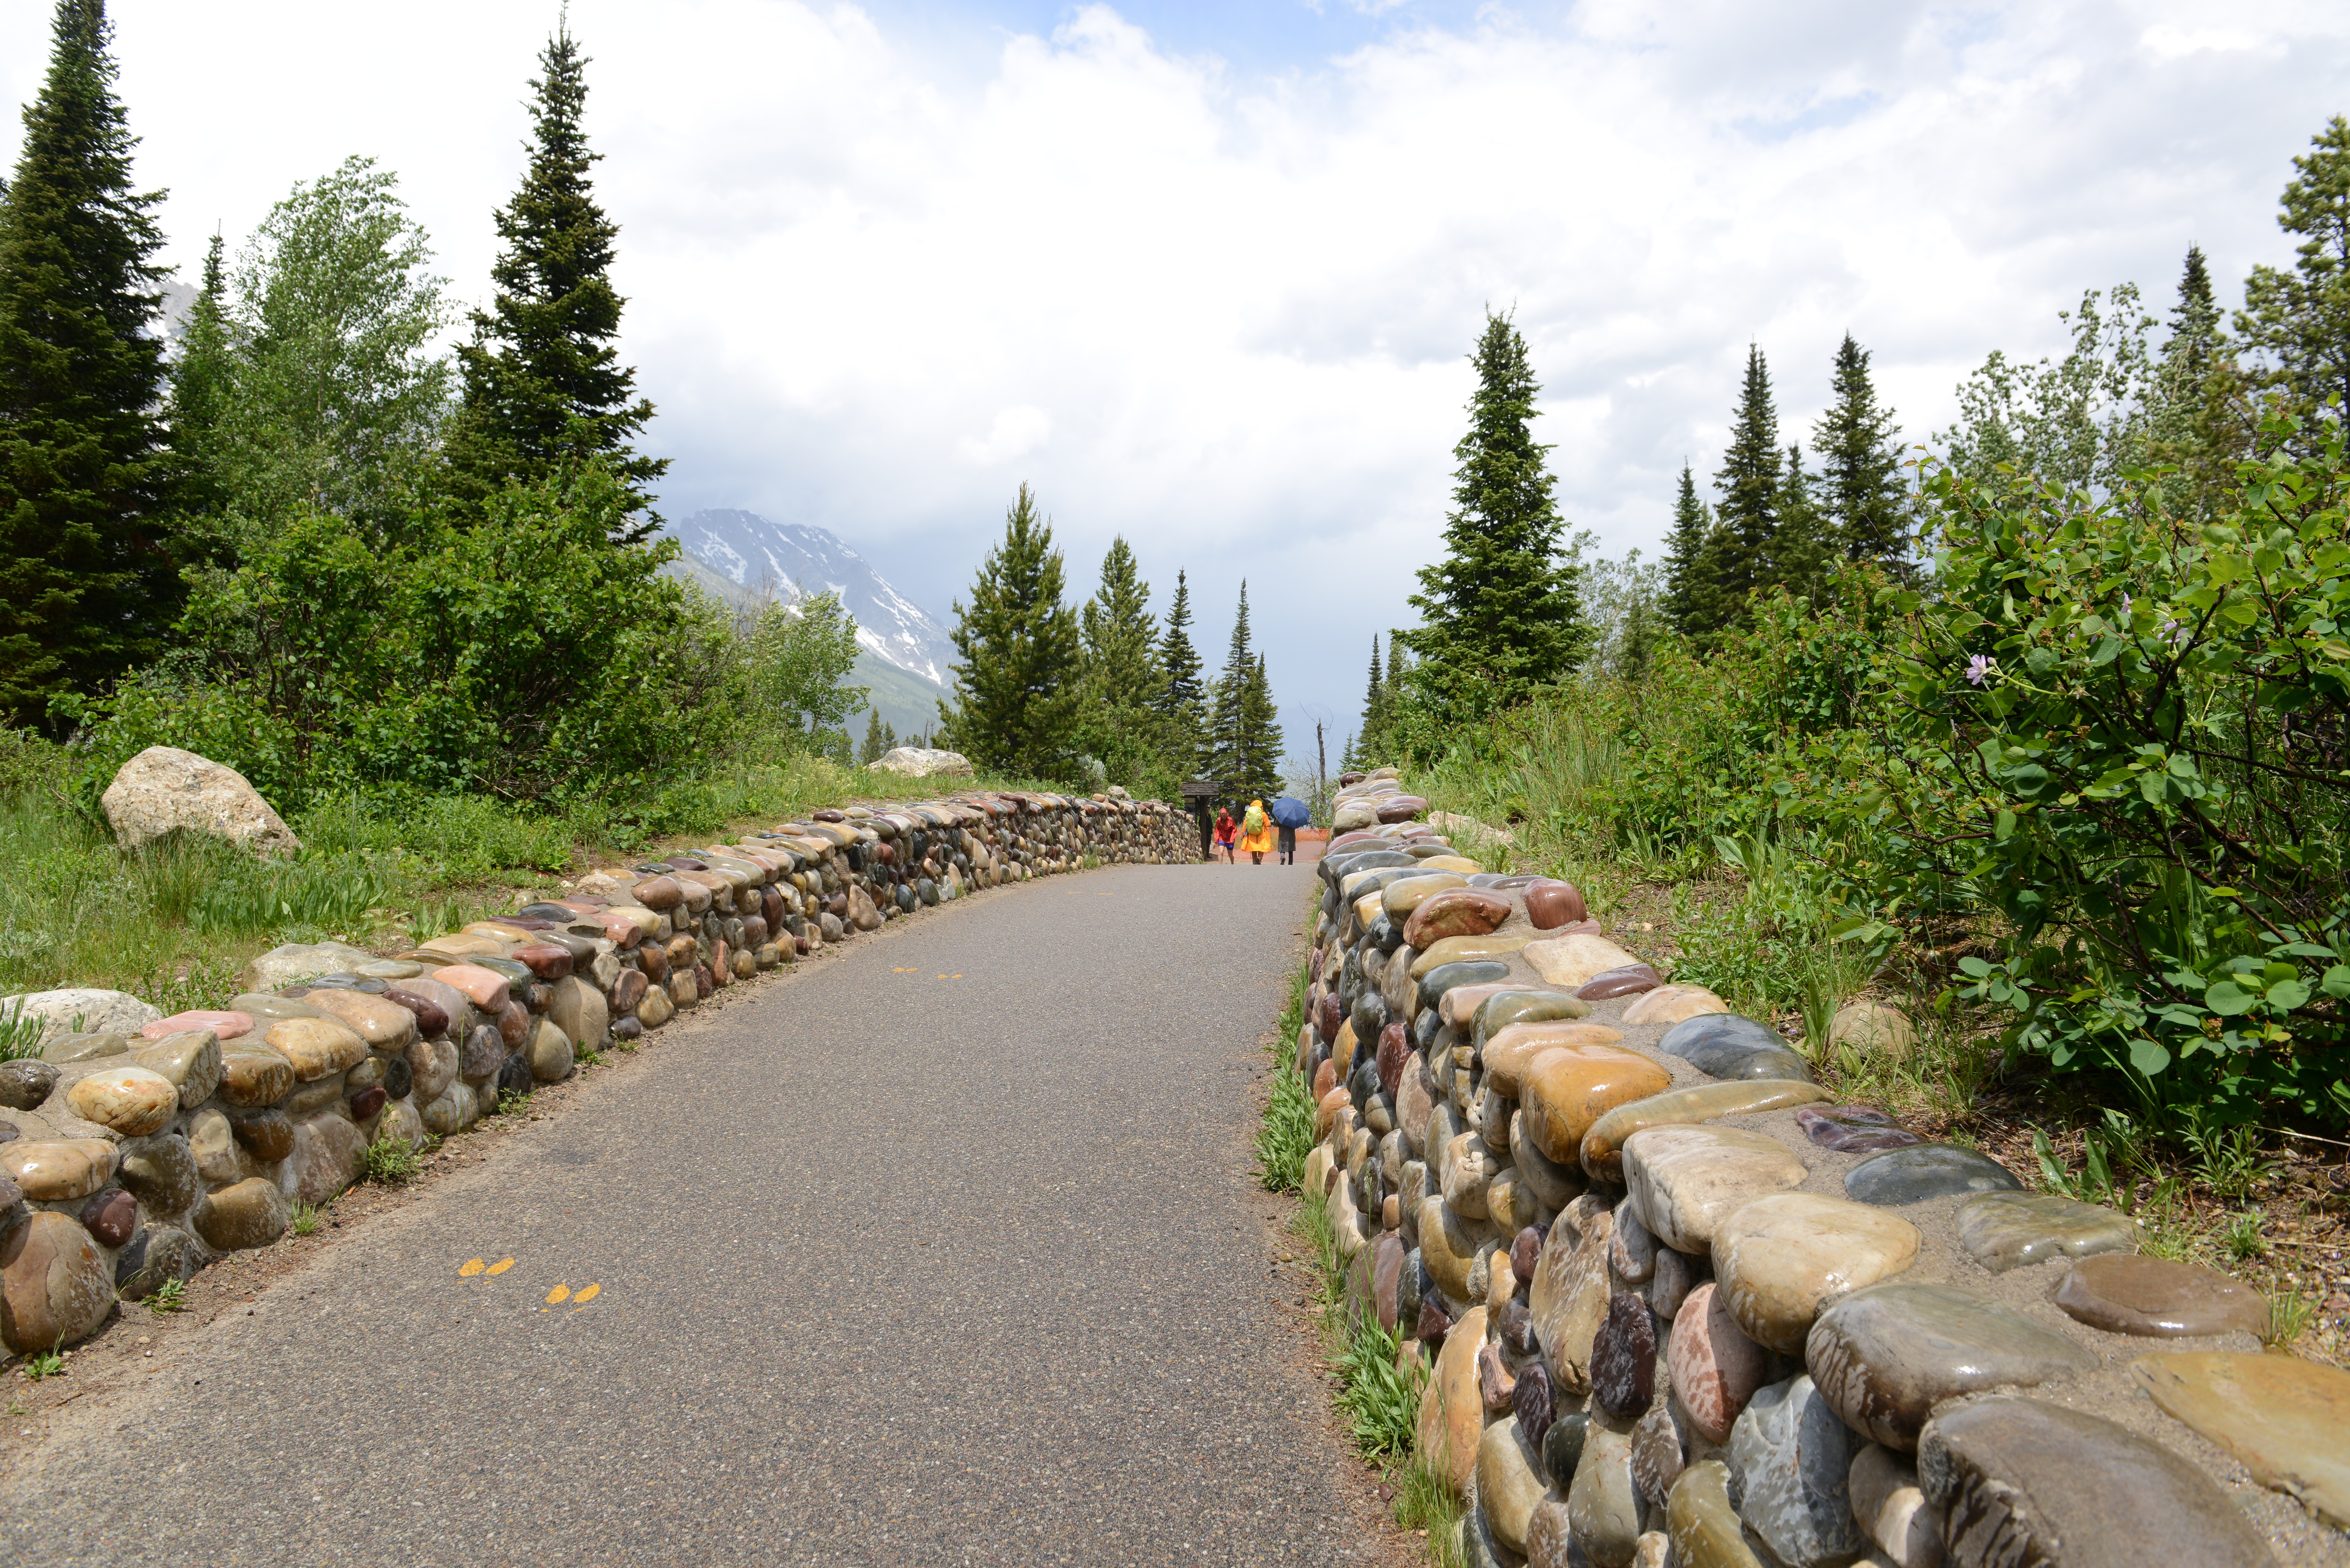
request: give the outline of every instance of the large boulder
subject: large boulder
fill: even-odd
[[[125,763],[101,797],[101,805],[121,845],[130,848],[179,829],[224,837],[264,856],[296,853],[301,846],[298,838],[240,773],[192,753],[170,747],[152,745]]]
[[[926,777],[941,775],[972,775],[974,770],[967,758],[961,753],[950,751],[902,746],[893,749],[869,766],[871,771],[888,771],[913,777]]]
[[[96,988],[69,988],[0,997],[0,1018],[39,1018],[44,1025],[38,1044],[43,1048],[68,1034],[136,1034],[143,1026],[162,1017],[159,1010],[130,993]]]

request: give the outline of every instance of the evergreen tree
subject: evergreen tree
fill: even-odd
[[[1221,782],[1243,802],[1253,794],[1279,789],[1280,733],[1263,662],[1253,651],[1245,580],[1241,587],[1231,644],[1222,673],[1214,684],[1209,730],[1210,746],[1209,776]]]
[[[868,709],[868,722],[857,759],[858,765],[869,767],[894,747],[895,740],[883,722],[878,710]]]
[[[1087,751],[1104,764],[1112,782],[1133,786],[1163,766],[1157,700],[1163,689],[1153,618],[1149,611],[1149,585],[1141,580],[1131,548],[1121,536],[1114,538],[1101,566],[1099,586],[1081,611],[1086,693],[1082,738]]]
[[[2265,383],[2283,389],[2304,409],[2314,412],[2330,396],[2341,399],[2335,418],[2350,410],[2350,120],[2337,114],[2313,140],[2313,152],[2293,160],[2297,173],[2282,192],[2280,228],[2303,237],[2290,272],[2256,265],[2246,285],[2246,309],[2237,315],[2238,332],[2265,361]]]
[[[2217,516],[2239,487],[2235,465],[2251,454],[2257,418],[2251,405],[2250,387],[2225,331],[2205,257],[2199,247],[2190,245],[2183,265],[2178,302],[2170,315],[2170,332],[2155,369],[2145,456],[2152,463],[2176,465],[2181,472],[2168,484],[2184,513],[2206,520]]]
[[[1743,623],[1749,595],[1768,583],[1773,543],[1782,511],[1782,459],[1775,407],[1765,360],[1758,346],[1752,344],[1731,443],[1716,478],[1719,499],[1716,522],[1704,554],[1705,604],[1700,632],[1712,632]]]
[[[1379,745],[1387,714],[1386,691],[1383,682],[1379,637],[1374,633],[1371,648],[1366,698],[1359,727],[1342,756],[1342,766],[1350,769],[1363,764],[1360,759],[1374,753]]]
[[[185,531],[196,518],[218,518],[229,499],[222,470],[234,388],[235,369],[227,308],[224,239],[217,231],[209,243],[199,293],[190,310],[181,352],[171,367],[168,403],[170,440],[179,473],[178,502]]]
[[[1814,492],[1814,481],[1804,469],[1800,445],[1791,443],[1786,450],[1786,466],[1781,490],[1779,524],[1771,537],[1765,562],[1765,584],[1783,586],[1790,593],[1816,604],[1824,600],[1829,562],[1835,550]]]
[[[1419,571],[1422,591],[1410,598],[1423,623],[1402,639],[1420,664],[1419,680],[1440,722],[1457,722],[1520,701],[1535,686],[1557,680],[1577,666],[1588,639],[1578,593],[1579,567],[1561,552],[1561,526],[1544,446],[1534,441],[1530,429],[1539,388],[1531,372],[1524,341],[1508,317],[1491,315],[1472,358],[1480,383],[1470,405],[1471,429],[1456,447],[1455,507],[1447,519],[1445,560]]]
[[[1230,781],[1238,798],[1273,800],[1284,788],[1280,764],[1283,750],[1283,735],[1278,721],[1277,706],[1271,691],[1265,658],[1260,653],[1254,657],[1245,682],[1237,730],[1236,762]]]
[[[1023,483],[1007,515],[1004,540],[988,553],[974,586],[971,607],[954,603],[957,624],[951,636],[962,659],[952,668],[955,710],[940,703],[941,729],[948,742],[986,770],[1073,782],[1079,777],[1077,742],[1081,711],[1083,657],[1076,616],[1063,603],[1064,560],[1052,545],[1050,521],[1038,516],[1030,487]]]
[[[0,209],[0,722],[52,725],[51,700],[88,691],[156,652],[177,600],[178,579],[161,521],[170,476],[155,411],[163,380],[162,339],[150,330],[160,303],[159,234],[151,214],[161,194],[135,192],[130,174],[135,139],[113,88],[117,73],[103,0],[59,0],[52,22],[52,51],[41,94],[23,112],[25,141]]]
[[[1180,777],[1191,777],[1203,766],[1206,752],[1206,711],[1201,680],[1203,663],[1188,634],[1192,620],[1186,574],[1179,569],[1178,585],[1166,617],[1158,656],[1160,679],[1159,703],[1162,751],[1168,768]]]
[[[1846,332],[1834,361],[1832,406],[1814,426],[1814,444],[1823,466],[1817,499],[1827,540],[1846,560],[1880,563],[1898,572],[1908,561],[1904,498],[1893,410],[1879,406],[1873,385],[1869,354]]]
[[[1690,466],[1685,462],[1677,496],[1665,564],[1666,582],[1662,612],[1665,624],[1677,633],[1689,634],[1702,629],[1706,584],[1700,576],[1711,519],[1708,508],[1698,497]]]
[[[650,400],[635,396],[635,371],[619,364],[615,345],[623,303],[608,278],[618,231],[595,199],[588,171],[601,155],[590,151],[582,123],[587,91],[584,57],[564,26],[539,57],[543,75],[534,81],[532,159],[521,188],[494,218],[504,250],[493,271],[497,291],[492,311],[473,313],[473,339],[459,350],[463,404],[447,444],[452,492],[473,504],[510,481],[536,482],[558,467],[595,458],[625,482],[635,507],[619,537],[628,543],[646,538],[660,525],[657,514],[634,515],[650,502],[646,488],[666,472],[668,461],[640,455],[634,445],[654,411]]]

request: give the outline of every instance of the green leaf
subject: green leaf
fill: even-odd
[[[2337,964],[2327,969],[2321,981],[2321,989],[2328,995],[2338,999],[2350,997],[2350,964]]]
[[[2164,1071],[2171,1061],[2170,1052],[2150,1038],[2139,1037],[2132,1041],[2130,1050],[2131,1064],[2142,1075],[2149,1078]]]
[[[2306,983],[2298,979],[2278,981],[2270,987],[2266,993],[2266,1000],[2271,1007],[2281,1012],[2288,1012],[2304,1005],[2310,999],[2311,992]]]
[[[2224,1017],[2238,1016],[2249,1011],[2259,999],[2254,993],[2245,991],[2231,981],[2221,981],[2211,986],[2205,993],[2205,1004],[2213,1012]]]

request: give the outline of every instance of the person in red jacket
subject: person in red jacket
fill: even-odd
[[[1239,826],[1227,807],[1221,809],[1215,826],[1215,846],[1226,856],[1228,863],[1236,863],[1233,853]]]

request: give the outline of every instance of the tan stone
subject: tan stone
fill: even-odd
[[[1477,1370],[1477,1354],[1485,1338],[1486,1309],[1480,1305],[1470,1310],[1451,1328],[1438,1356],[1434,1373],[1423,1388],[1417,1422],[1417,1447],[1434,1474],[1458,1493],[1464,1493],[1478,1463],[1482,1426],[1482,1402]]]
[[[15,1181],[26,1199],[36,1201],[59,1201],[83,1198],[99,1190],[114,1174],[118,1155],[117,1145],[100,1137],[36,1141],[20,1139],[0,1145],[0,1171]]]
[[[1474,1235],[1440,1198],[1430,1197],[1420,1201],[1417,1224],[1424,1266],[1440,1289],[1455,1303],[1470,1300],[1473,1295],[1469,1282],[1480,1243]]]
[[[1465,1034],[1470,1028],[1476,1008],[1491,996],[1505,992],[1525,989],[1521,982],[1505,981],[1454,986],[1444,992],[1440,1002],[1439,1015],[1442,1022]]]
[[[1944,1560],[1939,1515],[1927,1504],[1914,1468],[1907,1459],[1878,1444],[1871,1444],[1856,1454],[1849,1469],[1847,1485],[1854,1518],[1888,1562],[1899,1568],[1939,1568]]]
[[[1572,933],[1529,942],[1523,949],[1524,958],[1548,983],[1571,990],[1582,986],[1607,971],[1637,964],[1641,961],[1607,939],[1588,933]]]
[[[1529,1293],[1529,1307],[1544,1359],[1555,1382],[1569,1394],[1590,1390],[1590,1363],[1595,1338],[1607,1312],[1610,1291],[1607,1252],[1612,1235],[1612,1215],[1601,1205],[1595,1212],[1555,1223],[1539,1255]],[[1427,1254],[1423,1231],[1423,1261]],[[1590,1201],[1587,1194],[1577,1205]]]
[[[2350,1373],[2289,1356],[2218,1352],[2157,1354],[2131,1363],[2131,1376],[2164,1410],[2241,1461],[2261,1483],[2293,1495],[2338,1530],[2350,1528]]]
[[[158,745],[146,748],[123,764],[102,794],[100,805],[120,842],[128,849],[177,830],[220,837],[265,857],[298,852],[301,842],[248,781],[235,770],[180,748]]]
[[[1880,1002],[1863,1001],[1847,1003],[1832,1017],[1828,1039],[1832,1045],[1850,1047],[1893,1061],[1904,1061],[1916,1050],[1916,1028],[1907,1014],[1896,1008]]]
[[[1623,1184],[1621,1146],[1634,1134],[1651,1127],[1701,1124],[1725,1116],[1829,1101],[1835,1096],[1815,1085],[1781,1080],[1718,1083],[1671,1090],[1615,1108],[1594,1124],[1580,1146],[1580,1161],[1586,1173],[1596,1179]]]
[[[161,1075],[176,1087],[179,1109],[191,1112],[216,1091],[221,1079],[222,1055],[219,1039],[211,1029],[173,1032],[131,1055],[132,1064]]]
[[[342,1116],[329,1114],[298,1124],[295,1130],[296,1144],[291,1158],[295,1199],[313,1205],[322,1204],[357,1180],[367,1139],[357,1126]]]
[[[390,1052],[403,1048],[416,1034],[416,1016],[403,1006],[363,992],[322,988],[311,991],[305,999],[358,1034],[370,1049]]]
[[[1695,1255],[1708,1252],[1719,1223],[1733,1211],[1759,1197],[1800,1186],[1809,1174],[1803,1161],[1791,1147],[1762,1134],[1716,1126],[1669,1125],[1636,1131],[1621,1147],[1621,1161],[1626,1184],[1648,1229],[1671,1248]]]
[[[1614,1044],[1622,1039],[1621,1032],[1605,1025],[1561,1020],[1512,1023],[1487,1038],[1482,1053],[1487,1083],[1498,1093],[1514,1098],[1521,1097],[1526,1071],[1542,1053],[1556,1047]]]
[[[1447,963],[1492,959],[1504,960],[1526,947],[1534,933],[1498,931],[1487,935],[1450,937],[1437,942],[1414,959],[1409,972],[1415,981],[1422,978],[1431,970]]]
[[[1581,1141],[1598,1118],[1616,1107],[1669,1089],[1671,1075],[1662,1066],[1638,1052],[1609,1044],[1561,1046],[1544,1053],[1525,1068],[1519,1098],[1528,1139],[1557,1165],[1578,1166]]]
[[[76,1081],[66,1096],[73,1113],[126,1137],[142,1137],[162,1130],[178,1112],[178,1088],[161,1074],[135,1065],[104,1067]]]
[[[1717,1459],[1689,1465],[1673,1485],[1666,1511],[1669,1532],[1680,1568],[1762,1568],[1761,1561],[1746,1544],[1741,1521],[1729,1498],[1730,1469]]]
[[[37,1210],[0,1236],[0,1343],[16,1355],[27,1355],[68,1345],[95,1332],[115,1304],[112,1272],[87,1230],[68,1215]]]
[[[1711,1237],[1717,1286],[1740,1328],[1759,1344],[1788,1355],[1801,1355],[1814,1319],[1829,1299],[1899,1274],[1915,1261],[1922,1237],[1914,1226],[1879,1208],[1812,1194],[1784,1192],[1747,1202],[1721,1220]]]
[[[1673,1024],[1696,1016],[1731,1012],[1725,1001],[1702,986],[1666,985],[1636,997],[1621,1017],[1626,1024]]]
[[[225,1044],[222,1052],[222,1077],[219,1096],[234,1106],[256,1106],[275,1104],[293,1089],[296,1080],[293,1064],[280,1052],[249,1036]]]
[[[1520,1431],[1516,1417],[1512,1416],[1485,1428],[1481,1439],[1476,1467],[1477,1496],[1496,1539],[1512,1552],[1524,1552],[1533,1512],[1548,1488],[1539,1455],[1531,1449]]]
[[[676,1010],[673,1002],[667,992],[660,985],[651,985],[639,1002],[634,1014],[643,1027],[650,1029],[658,1028],[674,1017]]]
[[[1387,884],[1380,891],[1382,911],[1399,929],[1425,900],[1435,893],[1469,886],[1466,877],[1457,872],[1441,871],[1398,878]]]
[[[198,1203],[192,1218],[192,1226],[208,1245],[223,1252],[267,1245],[282,1234],[290,1220],[290,1203],[275,1181],[258,1177],[243,1180],[207,1196]]]
[[[1512,1118],[1509,1137],[1513,1162],[1522,1181],[1543,1207],[1555,1211],[1565,1207],[1581,1193],[1584,1184],[1579,1168],[1553,1161],[1531,1141],[1529,1118],[1522,1112]]]
[[[306,1083],[349,1069],[369,1055],[368,1043],[339,1021],[326,1019],[288,1019],[271,1025],[265,1042],[291,1064],[296,1080]]]
[[[1440,1158],[1440,1177],[1444,1200],[1457,1214],[1472,1219],[1488,1219],[1487,1188],[1503,1167],[1480,1134],[1467,1131],[1451,1139]]]
[[[1595,1568],[1631,1568],[1638,1533],[1639,1502],[1631,1475],[1631,1444],[1629,1437],[1596,1423],[1588,1430],[1580,1461],[1568,1491],[1567,1504],[1572,1539]]]

